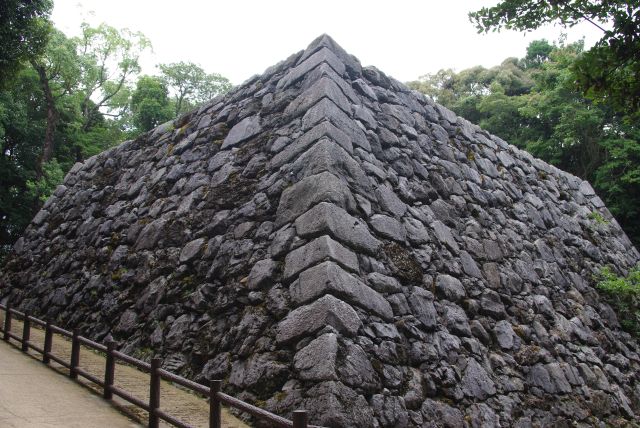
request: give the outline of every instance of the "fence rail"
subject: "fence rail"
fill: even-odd
[[[103,397],[109,401],[115,395],[148,412],[148,427],[158,428],[160,419],[180,428],[190,428],[190,426],[160,409],[160,383],[162,379],[172,382],[199,394],[209,399],[209,428],[221,428],[221,405],[224,404],[249,414],[261,421],[267,422],[277,428],[320,428],[308,425],[307,411],[303,410],[295,410],[291,421],[221,392],[222,380],[211,380],[209,388],[165,370],[161,368],[161,359],[155,357],[150,364],[132,357],[116,350],[113,342],[108,342],[104,345],[79,335],[77,330],[69,331],[20,311],[14,309],[9,305],[0,305],[0,310],[4,310],[5,314],[4,322],[0,329],[4,341],[8,342],[12,339],[18,342],[22,351],[26,353],[31,349],[42,355],[42,363],[49,364],[53,361],[68,369],[70,378],[76,379],[80,376],[103,388]],[[115,366],[117,359],[142,371],[150,374],[149,393],[149,400],[146,402],[115,386]],[[103,380],[80,367],[80,345],[106,354],[104,376]],[[51,352],[54,333],[71,339],[72,343],[69,362]],[[32,323],[45,329],[44,343],[42,349],[30,341]],[[23,324],[22,335],[15,334],[11,330],[13,317],[21,319]]]

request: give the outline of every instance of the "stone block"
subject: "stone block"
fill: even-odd
[[[345,345],[344,356],[339,367],[339,377],[343,382],[352,387],[359,388],[368,392],[373,392],[380,388],[380,380],[378,375],[372,365],[366,352],[359,345],[352,343]]]
[[[399,293],[403,291],[402,285],[395,278],[381,274],[377,272],[373,272],[367,275],[367,279],[374,289],[380,292],[385,293]]]
[[[392,217],[380,214],[374,214],[369,221],[369,222],[374,230],[381,236],[392,239],[396,241],[403,242],[406,240],[406,231],[403,225]]]
[[[412,244],[421,245],[429,242],[430,238],[429,234],[425,226],[421,221],[408,216],[404,218],[403,224],[405,229],[407,233],[407,238]]]
[[[460,251],[460,258],[463,270],[466,274],[476,278],[482,278],[482,273],[479,268],[472,256],[466,251]]]
[[[373,254],[377,251],[381,243],[371,235],[366,224],[360,220],[350,215],[343,209],[331,203],[325,202],[321,202],[305,213],[296,219],[295,224],[298,235],[304,237],[318,236],[324,234],[330,235],[337,240],[354,248]]]
[[[291,167],[293,174],[297,177],[305,177],[326,171],[343,178],[347,181],[352,188],[361,193],[366,195],[371,194],[371,181],[359,164],[348,152],[335,142],[325,136],[321,140],[314,144],[307,150],[297,158]],[[322,122],[331,125],[327,122]]]
[[[318,50],[327,49],[333,53],[344,65],[350,74],[355,77],[360,76],[362,71],[362,68],[358,60],[353,56],[349,54],[329,36],[324,34],[317,38],[309,45],[300,58],[298,64],[304,61]]]
[[[328,120],[348,135],[352,142],[370,152],[370,146],[363,130],[358,124],[345,113],[332,101],[326,98],[323,98],[306,112],[302,119],[301,129],[306,130],[312,128],[318,123]]]
[[[329,427],[347,427],[360,428],[371,427],[374,419],[374,415],[365,398],[340,382],[334,381],[327,381],[316,385],[310,389],[305,394],[307,398],[304,403],[304,408],[308,409],[309,414],[309,418],[319,425]]]
[[[336,371],[336,361],[338,349],[338,342],[336,333],[327,333],[315,339],[295,354],[294,359],[294,367],[298,372],[300,379],[316,381],[337,380]]]
[[[305,303],[325,294],[333,294],[352,304],[357,305],[372,312],[381,317],[388,320],[393,319],[393,313],[390,305],[382,295],[370,288],[357,278],[344,270],[334,262],[328,261],[300,273],[298,280],[293,283],[290,288],[291,299],[296,304]]]
[[[276,89],[281,90],[285,89],[289,86],[303,78],[308,73],[322,63],[326,63],[330,65],[339,76],[344,75],[346,68],[342,61],[330,50],[324,47],[311,55],[288,72],[277,84]]]
[[[354,336],[362,324],[355,310],[348,304],[330,295],[327,295],[310,304],[296,309],[290,312],[278,325],[276,329],[276,339],[277,343],[285,343],[312,334],[328,325],[332,326],[339,332],[347,336]]]
[[[381,185],[376,189],[375,193],[379,203],[384,210],[392,214],[396,217],[399,218],[403,216],[407,209],[407,205],[403,202],[400,199],[391,188],[386,185]]]
[[[342,91],[345,96],[349,99],[352,104],[359,104],[361,100],[356,93],[353,87],[333,70],[327,63],[322,63],[307,74],[300,88],[306,89],[313,85],[317,81],[323,77],[327,77],[334,81]]]
[[[234,146],[256,135],[262,131],[262,129],[259,116],[255,115],[244,119],[232,127],[220,148],[225,149]]]
[[[179,259],[180,263],[185,263],[193,259],[198,256],[200,252],[205,241],[205,238],[199,238],[186,244],[181,251]]]
[[[135,246],[135,250],[140,250],[149,249],[153,248],[164,235],[168,220],[162,218],[153,221],[145,226],[140,233],[137,238]]]
[[[461,386],[465,395],[477,400],[485,400],[496,393],[495,385],[483,367],[473,358],[469,358],[467,364],[463,377],[461,381]]]
[[[359,266],[356,254],[346,248],[326,235],[315,239],[305,245],[294,250],[287,255],[285,259],[285,265],[283,279],[288,280],[303,270],[327,260],[332,260],[352,271],[358,271]]]
[[[269,281],[273,279],[277,270],[277,264],[274,260],[268,259],[257,261],[251,270],[247,280],[247,287],[251,290],[256,290],[269,283]]]
[[[322,173],[307,177],[282,192],[276,214],[276,227],[280,227],[296,218],[307,211],[313,206],[320,202],[330,202],[348,211],[355,212],[356,208],[356,204],[352,194],[345,181],[328,172],[322,172]]]
[[[334,81],[327,77],[322,77],[315,83],[290,103],[285,110],[285,114],[294,117],[304,114],[311,107],[324,98],[329,99],[344,112],[348,114],[352,114],[352,109],[351,104],[342,91]]]
[[[496,323],[494,329],[494,333],[497,341],[500,347],[504,350],[509,350],[513,348],[515,344],[519,341],[518,338],[509,322],[505,320],[501,320]]]
[[[279,168],[298,156],[314,144],[324,137],[326,137],[333,141],[349,153],[353,153],[353,148],[351,140],[344,132],[327,120],[324,120],[286,146],[281,152],[277,154],[271,159],[270,164],[272,169]]]
[[[467,337],[473,336],[468,321],[468,317],[463,309],[456,305],[447,305],[444,309],[442,319],[443,317],[443,322],[450,332],[458,336]]]
[[[459,248],[458,244],[454,238],[452,233],[450,229],[440,221],[434,221],[431,225],[438,240],[455,254],[459,254]]]
[[[466,296],[466,292],[464,287],[458,279],[446,274],[439,274],[436,279],[436,289],[439,295],[453,302],[457,302]]]
[[[416,288],[410,296],[409,300],[409,304],[414,315],[426,328],[433,329],[437,324],[437,313],[432,301],[432,295],[424,290]]]

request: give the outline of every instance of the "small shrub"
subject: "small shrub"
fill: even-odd
[[[593,210],[588,216],[589,219],[593,220],[598,224],[607,224],[610,222],[604,218],[602,214],[597,211]]]
[[[42,176],[38,181],[31,180],[27,180],[26,184],[27,188],[27,193],[31,198],[39,200],[40,203],[44,203],[49,197],[55,189],[64,179],[64,172],[56,159],[42,165]]]
[[[617,313],[622,327],[631,334],[640,337],[640,263],[632,269],[626,277],[616,275],[609,267],[605,267],[599,270],[597,288],[604,293],[609,303],[613,306]]]

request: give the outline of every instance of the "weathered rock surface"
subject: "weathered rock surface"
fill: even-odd
[[[371,67],[364,67],[327,36],[320,37],[307,48],[194,111],[74,166],[16,244],[0,274],[0,300],[100,340],[111,335],[123,350],[145,357],[150,349],[181,373],[199,381],[222,377],[225,389],[288,417],[295,408],[308,408],[312,423],[348,427],[497,426],[623,426],[637,420],[640,414],[640,348],[637,341],[621,330],[615,314],[594,288],[593,275],[603,265],[614,265],[622,272],[638,263],[640,256],[589,184],[530,156]],[[609,220],[603,224],[593,221],[593,211]]]

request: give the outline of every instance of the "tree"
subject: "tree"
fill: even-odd
[[[61,181],[65,173],[76,162],[98,153],[120,141],[128,126],[120,120],[129,107],[130,86],[139,71],[138,56],[149,43],[143,35],[125,30],[118,31],[104,24],[95,28],[83,24],[81,37],[69,38],[53,27],[49,28],[48,42],[42,52],[29,58],[22,69],[16,74],[7,89],[0,92],[0,232],[0,257],[17,238],[44,201]]]
[[[131,108],[133,115],[133,122],[137,129],[142,132],[150,130],[156,126],[169,120],[174,116],[174,111],[169,101],[168,94],[168,90],[163,80],[158,77],[152,76],[143,76],[138,80],[136,88],[131,97]]]
[[[77,65],[78,61],[75,43],[58,30],[51,28],[49,41],[42,55],[30,60],[30,64],[37,74],[44,99],[44,106],[46,113],[46,128],[39,160],[36,166],[36,179],[41,178],[43,171],[43,165],[51,161],[53,156],[55,135],[59,117],[58,104],[61,98],[72,93],[79,78],[80,71]]]
[[[583,21],[589,22],[602,31],[603,36],[595,46],[575,61],[573,68],[578,86],[586,95],[595,100],[609,104],[617,110],[637,119],[640,103],[640,79],[636,79],[640,72],[640,0],[589,1],[585,0],[549,1],[514,0],[503,0],[495,6],[483,8],[468,15],[480,32],[495,31],[502,28],[529,31],[547,23],[556,22],[569,27]],[[608,24],[610,29],[603,28]]]
[[[523,60],[523,64],[524,68],[539,68],[543,63],[549,59],[549,55],[554,50],[554,46],[550,44],[546,39],[532,41],[527,48],[526,56]]]
[[[52,29],[49,42],[41,56],[30,60],[32,68],[37,72],[42,90],[47,120],[40,159],[36,167],[36,181],[42,178],[44,165],[51,162],[55,151],[61,108],[66,116],[65,125],[66,147],[57,148],[68,152],[64,157],[74,161],[81,161],[85,156],[98,153],[118,140],[112,122],[104,122],[104,115],[118,119],[129,106],[130,81],[140,70],[138,59],[142,51],[151,45],[144,35],[126,30],[118,30],[105,24],[94,28],[83,22],[81,37],[69,39],[60,30]]]
[[[81,36],[75,40],[78,47],[81,73],[78,90],[82,93],[82,113],[83,119],[82,130],[87,131],[90,126],[92,117],[98,112],[115,117],[119,116],[129,103],[129,87],[132,78],[140,72],[139,57],[142,52],[152,46],[150,42],[141,32],[133,32],[127,29],[118,30],[104,23],[94,28],[83,22]]]
[[[230,88],[228,80],[216,74],[207,74],[200,67],[187,63],[165,65],[163,76],[144,76],[139,78],[139,55],[151,45],[144,35],[126,30],[118,30],[105,24],[95,27],[83,23],[81,37],[69,38],[52,26],[47,27],[48,34],[44,48],[22,58],[23,67],[17,67],[10,81],[0,92],[0,259],[10,248],[42,204],[60,182],[73,164],[117,144],[127,137],[133,137]],[[4,11],[16,1],[0,2],[0,23],[5,17]],[[9,27],[0,27],[0,44],[7,40]],[[43,0],[35,0],[28,5],[35,5]]]
[[[625,124],[619,124],[607,139],[601,143],[605,151],[602,163],[595,172],[595,188],[603,194],[609,209],[618,220],[632,240],[639,246],[640,242],[640,224],[638,220],[640,216],[640,133],[638,129]]]
[[[187,62],[178,62],[180,63],[161,64],[158,66],[161,71],[161,76],[166,83],[174,97],[175,113],[176,116],[186,112],[198,105],[205,102],[219,94],[226,92],[232,87],[228,79],[216,73],[208,74],[199,66],[193,63]]]
[[[10,79],[15,76],[24,63],[37,56],[44,50],[48,39],[50,25],[48,19],[54,3],[50,0],[3,0],[0,4],[0,87],[6,87]]]
[[[37,74],[32,68],[25,68],[16,75],[7,89],[0,92],[0,259],[10,249],[10,245],[18,238],[33,216],[34,204],[28,194],[27,181],[34,178],[34,171],[41,149],[41,142],[44,135],[46,116],[41,106],[43,99]]]
[[[583,43],[552,45],[545,41],[534,41],[528,47],[526,56],[521,59],[507,58],[500,66],[489,68],[475,67],[455,73],[450,70],[442,70],[434,75],[429,75],[409,85],[431,96],[457,113],[511,143],[560,168],[590,181],[629,236],[636,244],[640,243],[640,226],[637,221],[640,211],[640,133],[637,123],[620,111],[616,103],[609,103],[605,100],[595,102],[576,88],[575,64],[583,55]]]

